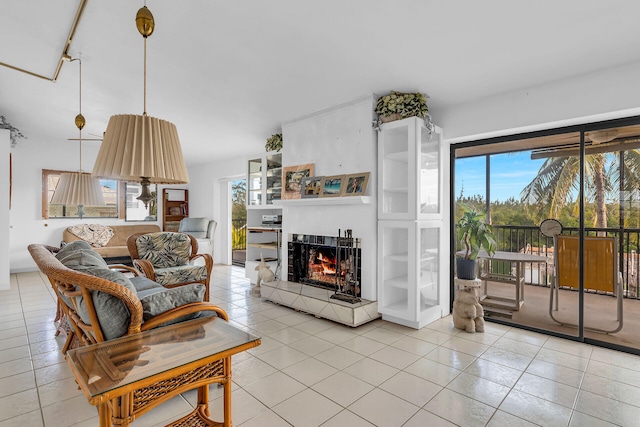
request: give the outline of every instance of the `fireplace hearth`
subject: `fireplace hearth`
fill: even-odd
[[[351,230],[346,230],[342,234],[339,229],[338,236],[327,236],[292,234],[288,244],[288,281],[333,290],[332,298],[351,303],[360,302],[361,292],[360,280],[361,266],[360,238],[352,238]]]

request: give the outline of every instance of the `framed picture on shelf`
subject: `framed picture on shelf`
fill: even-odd
[[[364,196],[367,188],[370,172],[359,173],[346,175],[345,180],[345,185],[343,193],[343,196]]]
[[[283,167],[282,179],[283,187],[281,195],[281,199],[297,199],[301,198],[302,178],[312,177],[314,174],[314,163],[302,165]]]
[[[183,215],[183,210],[181,207],[177,206],[171,206],[173,207],[169,207],[169,215],[175,216],[182,215]]]
[[[322,177],[320,193],[320,197],[337,197],[342,195],[344,185],[345,181],[345,175],[336,175],[332,176],[326,176]]]
[[[304,177],[301,182],[301,198],[315,198],[319,197],[321,185],[322,177]]]

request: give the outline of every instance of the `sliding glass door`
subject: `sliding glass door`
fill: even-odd
[[[640,117],[462,144],[452,145],[453,223],[460,217],[464,205],[486,214],[497,239],[499,253],[492,258],[480,260],[483,302],[488,319],[582,340],[640,349],[640,310],[638,295],[638,249],[640,228]],[[519,304],[509,302],[519,297]]]

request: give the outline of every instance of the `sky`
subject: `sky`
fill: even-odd
[[[530,160],[530,151],[522,152],[491,155],[491,202],[504,201],[512,197],[519,201],[521,191],[535,177],[545,159]],[[485,198],[485,177],[486,173],[485,156],[457,159],[455,166],[455,188],[454,197],[458,198],[463,187],[463,196],[481,195]]]

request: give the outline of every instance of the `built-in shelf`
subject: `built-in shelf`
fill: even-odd
[[[326,197],[312,198],[290,199],[274,200],[272,204],[283,206],[302,206],[306,205],[310,206],[329,205],[344,205],[367,204],[372,203],[371,196],[347,196],[345,197]]]

